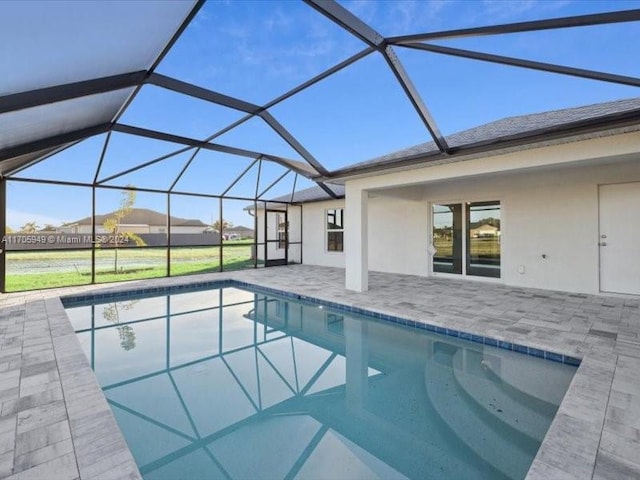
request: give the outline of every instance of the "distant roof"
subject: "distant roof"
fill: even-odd
[[[150,225],[157,226],[165,226],[167,222],[167,216],[163,213],[148,209],[134,208],[131,213],[122,218],[122,224]],[[207,225],[198,219],[187,219],[170,216],[170,224],[173,226],[183,226],[206,227]],[[113,216],[114,212],[110,212],[105,214],[95,216],[95,221],[96,225],[102,225],[109,217]],[[91,225],[92,221],[91,217],[86,217],[74,222],[69,222],[65,225]]]
[[[253,232],[253,229],[251,228],[240,225],[239,226],[235,226],[223,229],[227,232],[235,232],[248,231]]]
[[[452,149],[459,147],[477,144],[495,142],[496,148],[500,147],[499,140],[529,133],[533,135],[551,128],[556,129],[564,125],[569,126],[602,117],[615,119],[621,114],[628,112],[637,113],[640,108],[640,97],[557,110],[539,113],[510,117],[485,124],[447,136],[447,142]],[[348,166],[339,171],[346,171],[363,167],[383,166],[392,167],[406,159],[433,156],[441,153],[434,142],[426,142],[388,154]],[[601,130],[607,129],[605,124]]]

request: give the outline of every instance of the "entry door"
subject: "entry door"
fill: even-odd
[[[640,182],[600,186],[599,193],[599,202],[600,236],[599,240],[600,258],[600,289],[604,292],[635,294],[640,294]]]
[[[265,266],[287,265],[288,261],[288,220],[286,211],[266,210],[265,233]]]

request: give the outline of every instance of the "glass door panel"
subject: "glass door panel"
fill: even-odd
[[[266,210],[266,266],[287,265],[288,229],[287,211],[282,211]]]
[[[433,257],[433,271],[445,273],[462,274],[462,254],[463,250],[462,243],[463,238],[462,231],[462,204],[451,204],[449,205],[433,205],[433,234],[432,241],[436,251]]]
[[[500,278],[501,253],[500,238],[501,233],[500,224],[501,213],[500,202],[496,201],[489,202],[475,202],[466,204],[467,257],[466,270],[467,275]]]

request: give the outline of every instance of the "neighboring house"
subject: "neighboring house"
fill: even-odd
[[[225,237],[228,236],[228,239],[252,239],[255,237],[255,233],[253,229],[241,225],[239,226],[235,226],[228,228],[224,230]]]
[[[491,237],[500,236],[500,231],[498,227],[488,224],[483,224],[476,226],[470,225],[469,233],[472,238]]]
[[[196,219],[185,219],[177,217],[171,217],[171,239],[168,238],[166,225],[167,216],[162,213],[147,209],[134,208],[130,214],[124,217],[120,227],[120,232],[128,232],[137,234],[147,247],[167,246],[169,240],[172,247],[191,247],[220,245],[220,235],[216,232],[208,230],[206,224]],[[91,216],[76,221],[66,223],[59,227],[53,227],[49,226],[38,231],[39,235],[53,235],[53,242],[23,242],[16,239],[7,242],[7,250],[16,251],[79,248],[90,248],[93,244]],[[113,246],[113,241],[106,231],[103,224],[114,212],[96,216],[96,235],[95,240],[103,246]],[[125,242],[120,246],[127,247],[136,246],[135,242]],[[7,238],[22,237],[21,233],[7,234]]]
[[[345,268],[346,288],[361,291],[368,289],[368,270],[497,282],[509,285],[588,293],[608,292],[640,295],[640,124],[620,121],[640,109],[640,99],[631,99],[504,119],[447,137],[454,154],[440,153],[431,142],[333,172],[324,182],[340,197],[334,200],[318,186],[295,193],[294,201],[301,205],[302,216],[289,216],[290,232],[301,231],[303,263]],[[497,225],[472,225],[470,217],[498,219],[500,241],[489,261],[468,251],[472,238],[499,234]],[[447,251],[435,255],[436,225],[455,226]],[[457,145],[479,145],[462,153],[454,152]],[[599,122],[585,131],[581,126],[597,117]],[[477,245],[495,248],[495,241]],[[258,223],[263,222],[264,215],[258,212]],[[271,201],[287,201],[289,195]],[[527,136],[510,142],[515,135]],[[544,131],[554,127],[553,136]]]
[[[167,233],[167,218],[166,214],[149,209],[137,208],[133,208],[131,212],[122,219],[121,224],[121,230],[137,234],[163,233]],[[187,219],[176,217],[170,217],[171,229],[171,234],[186,233],[203,233],[208,225],[197,219]],[[68,222],[57,229],[61,233],[84,234],[92,234],[92,217],[86,217],[74,222]],[[104,227],[104,222],[109,218],[113,216],[115,212],[111,212],[101,215],[96,215],[95,220],[97,234],[107,233]]]

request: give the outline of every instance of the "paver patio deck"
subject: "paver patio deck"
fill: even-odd
[[[109,286],[99,285],[0,295],[0,478],[95,479],[141,478],[141,477],[58,297],[83,292],[126,290],[142,287],[186,284],[198,281],[234,279],[339,303],[582,358],[583,359],[526,479],[640,479],[640,298],[576,294],[511,287],[489,283],[370,272],[370,290],[361,294],[344,290],[344,271],[340,269],[300,265],[265,269],[129,282]]]

